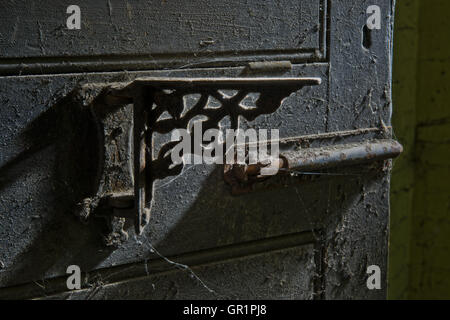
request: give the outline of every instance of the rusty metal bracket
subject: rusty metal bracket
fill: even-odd
[[[153,145],[153,133],[168,134],[175,129],[182,128],[187,129],[190,122],[199,115],[208,118],[202,124],[202,134],[211,128],[219,129],[219,121],[229,116],[232,130],[239,128],[239,117],[252,121],[262,114],[271,114],[279,109],[284,99],[305,86],[320,85],[321,78],[157,78],[138,79],[130,83],[110,84],[103,88],[105,93],[100,107],[93,104],[92,110],[98,120],[100,131],[103,130],[103,136],[114,136],[117,119],[108,118],[107,113],[112,110],[122,112],[123,122],[133,123],[122,128],[121,131],[130,130],[131,146],[128,151],[126,144],[122,140],[122,150],[116,145],[112,151],[109,145],[106,151],[107,155],[103,159],[108,158],[109,162],[102,169],[103,186],[94,198],[87,201],[90,211],[95,207],[112,207],[114,216],[134,217],[135,233],[140,234],[149,221],[153,196],[153,184],[155,180],[177,175],[182,171],[183,164],[173,166],[168,152],[179,142],[169,142],[163,145],[158,154],[154,154]],[[245,108],[240,104],[248,95],[255,93],[259,94],[254,108]],[[111,172],[119,176],[127,174],[128,169],[131,176],[130,183],[124,183],[119,179],[119,183],[112,183]],[[199,98],[193,107],[186,111],[184,96],[198,94]],[[129,161],[131,169],[126,166],[113,163],[110,159],[122,158],[124,153],[131,154]],[[221,107],[208,108],[210,96],[219,102]],[[232,96],[224,94],[224,90],[236,91]],[[168,117],[161,118],[162,114],[168,114]],[[128,115],[131,109],[133,116]],[[124,110],[126,105],[132,106]]]

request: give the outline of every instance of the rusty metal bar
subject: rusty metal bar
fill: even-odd
[[[252,165],[224,165],[224,181],[231,186],[231,193],[234,195],[242,195],[254,191],[254,187],[257,183],[267,180],[270,176],[260,174],[262,168],[268,168],[279,169],[278,174],[282,174],[287,172],[310,173],[315,170],[319,175],[322,170],[366,163],[374,161],[381,161],[397,157],[403,151],[403,147],[396,141],[388,139],[384,140],[375,140],[357,143],[327,146],[319,148],[309,148],[292,151],[284,152],[278,158],[273,160],[269,163],[264,163]]]
[[[300,171],[322,170],[329,168],[360,164],[375,161],[390,159],[399,156],[403,150],[401,144],[394,140],[387,139],[385,140],[378,140],[352,144],[336,145],[319,148],[312,148],[304,149],[282,153],[281,158],[283,158],[288,168],[293,170]]]

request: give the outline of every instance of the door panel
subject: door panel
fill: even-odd
[[[0,262],[0,296],[33,297],[46,294],[67,297],[61,281],[68,265],[75,264],[91,274],[149,261],[164,261],[162,257],[194,256],[199,252],[207,252],[194,265],[198,278],[213,285],[227,297],[292,299],[327,298],[385,298],[386,288],[390,161],[375,161],[354,166],[333,168],[328,171],[295,173],[274,177],[256,185],[251,193],[238,196],[232,195],[221,165],[187,165],[181,174],[155,181],[151,220],[141,236],[136,234],[130,221],[123,227],[129,238],[112,247],[104,245],[109,221],[94,217],[85,225],[74,216],[75,206],[98,191],[99,164],[104,160],[103,147],[111,151],[120,141],[118,166],[126,167],[132,157],[132,144],[127,144],[132,126],[132,105],[126,104],[111,118],[121,129],[114,132],[114,138],[98,139],[98,128],[87,106],[102,94],[100,89],[146,77],[216,78],[221,77],[319,77],[321,85],[305,87],[286,98],[274,113],[260,116],[251,122],[241,118],[241,128],[280,129],[281,152],[317,148],[391,138],[390,118],[392,1],[290,1],[280,3],[247,1],[227,2],[215,7],[208,0],[194,3],[157,2],[152,5],[139,1],[127,6],[114,0],[96,5],[80,1],[84,24],[79,32],[64,30],[66,4],[1,4],[9,14],[2,21],[6,30],[0,37],[0,142]],[[122,272],[122,277],[97,290],[94,298],[221,298],[211,295],[183,272],[174,272],[169,269],[162,274],[150,274],[145,281],[135,280],[147,274]],[[382,29],[365,31],[367,7],[375,4],[381,8]],[[215,249],[226,250],[253,242],[258,256],[251,250],[223,261],[214,255]],[[382,290],[368,290],[366,268],[376,264],[382,269]],[[279,237],[305,234],[312,238],[306,243],[284,244],[266,251],[264,243],[275,243]],[[45,280],[49,285],[37,292],[29,284]],[[259,276],[257,283],[242,284],[252,271]],[[156,151],[170,136],[156,138],[153,147]],[[84,299],[93,293],[85,291],[69,297]],[[272,285],[265,278],[283,281],[287,286]],[[132,177],[126,177],[122,189],[132,186]],[[288,60],[287,67],[278,68],[277,60]],[[22,18],[21,12],[29,5],[31,14]],[[265,61],[259,69],[247,63]],[[161,290],[151,289],[156,282]]]
[[[315,268],[313,246],[308,246],[289,249],[229,261],[195,267],[185,271],[171,271],[148,277],[138,278],[122,283],[108,285],[102,290],[93,289],[80,291],[75,293],[70,292],[48,297],[50,299],[98,299],[140,299],[144,297],[150,299],[244,299],[250,296],[255,299],[296,299],[309,300],[314,298],[314,272]]]
[[[66,70],[98,70],[110,68],[121,70],[119,66],[125,64],[127,69],[159,68],[169,65],[185,68],[193,64],[214,65],[239,61],[252,61],[256,55],[265,60],[317,61],[326,58],[327,0],[295,1],[285,0],[275,3],[268,1],[239,1],[219,2],[204,0],[193,3],[186,1],[135,1],[129,3],[113,0],[105,2],[95,2],[83,0],[77,2],[83,16],[81,30],[67,30],[65,24],[67,17],[66,8],[73,3],[69,1],[7,2],[0,5],[1,12],[7,12],[0,23],[3,31],[0,36],[1,56],[8,59],[2,68],[4,73],[14,73],[14,68],[21,68],[36,74],[44,70],[58,70],[55,65]]]

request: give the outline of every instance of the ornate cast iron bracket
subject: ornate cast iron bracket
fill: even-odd
[[[156,155],[153,149],[153,133],[168,134],[178,128],[187,128],[197,115],[206,118],[202,125],[202,134],[209,129],[219,129],[219,123],[224,117],[229,117],[232,129],[239,129],[239,116],[251,121],[261,115],[274,113],[281,106],[284,99],[305,86],[320,85],[321,78],[147,78],[136,80],[128,84],[119,84],[108,87],[100,105],[92,104],[92,110],[99,124],[99,129],[104,135],[112,136],[119,126],[122,131],[130,129],[131,146],[127,153],[132,155],[128,160],[132,178],[130,183],[121,183],[120,193],[115,188],[107,176],[111,171],[126,171],[126,165],[121,167],[105,160],[112,158],[115,152],[125,152],[117,151],[105,150],[100,179],[106,187],[100,188],[96,196],[86,200],[85,208],[89,208],[84,216],[97,207],[108,206],[113,208],[116,216],[133,218],[137,235],[141,233],[149,221],[153,195],[153,183],[158,179],[177,175],[183,170],[183,164],[172,166],[169,151],[179,142],[169,142],[163,145]],[[121,122],[132,122],[131,126],[120,127],[116,120],[121,117],[117,117],[113,120],[106,115],[113,110],[122,112]],[[250,94],[259,94],[252,108],[247,108],[240,103]],[[186,105],[185,96],[196,94],[200,98],[189,110]],[[210,97],[219,102],[221,106],[212,108],[208,103]],[[129,105],[133,116],[120,106]],[[231,96],[224,94],[223,90],[235,92]],[[106,145],[104,136],[102,143]],[[131,187],[127,193],[127,185]]]

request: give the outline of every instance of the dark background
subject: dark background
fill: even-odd
[[[450,194],[449,190],[450,172],[450,67],[450,0],[397,0],[394,53],[393,97],[394,105],[393,124],[396,136],[405,147],[405,152],[395,163],[392,180],[391,203],[391,226],[389,288],[389,299],[450,299]]]

